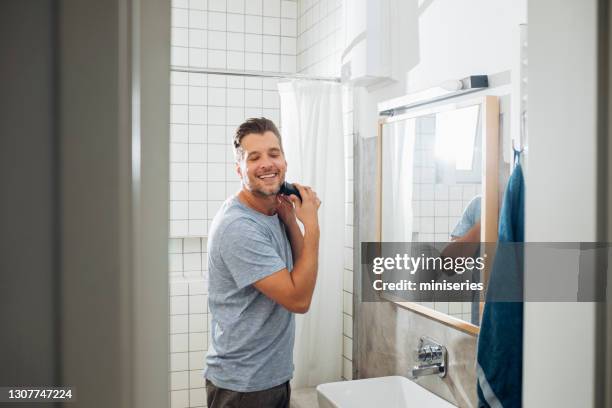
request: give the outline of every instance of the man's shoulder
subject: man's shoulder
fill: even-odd
[[[247,237],[255,233],[263,231],[262,226],[253,215],[246,211],[237,203],[228,201],[215,217],[213,221],[209,235],[209,239],[213,240],[220,239],[229,235],[234,238],[241,237]]]
[[[219,221],[218,228],[216,232],[222,235],[227,234],[247,234],[261,229],[261,227],[257,221],[257,220],[248,214],[240,212],[232,211],[225,214]]]

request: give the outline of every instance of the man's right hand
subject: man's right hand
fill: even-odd
[[[294,204],[296,217],[301,221],[305,228],[318,228],[318,212],[321,202],[314,191],[309,186],[303,186],[297,183],[293,183],[300,193],[302,200],[293,194],[289,198],[292,202]]]
[[[316,281],[318,266],[318,252],[320,235],[317,212],[321,203],[316,194],[311,188],[294,183],[300,193],[302,201],[295,195],[288,196],[295,208],[295,216],[304,226],[304,237],[295,223],[293,228],[289,225],[287,230],[292,247],[294,258],[294,265],[290,272],[285,268],[254,283],[255,287],[266,296],[290,311],[296,313],[306,313],[309,309]]]

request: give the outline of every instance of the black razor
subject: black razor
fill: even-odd
[[[280,188],[279,193],[284,195],[289,196],[293,194],[297,196],[301,201],[302,199],[300,193],[296,187],[292,184],[285,181],[286,182],[283,182]]]

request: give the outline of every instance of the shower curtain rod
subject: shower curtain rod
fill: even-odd
[[[253,77],[267,77],[272,78],[295,79],[315,80],[322,81],[341,82],[340,77],[313,76],[309,75],[285,73],[273,72],[246,71],[227,69],[199,68],[180,66],[171,66],[171,71],[178,72],[195,73],[214,74],[238,76]]]

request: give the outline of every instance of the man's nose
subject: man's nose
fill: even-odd
[[[263,156],[260,162],[260,168],[265,169],[267,169],[275,166],[274,165],[272,158],[268,156]]]

